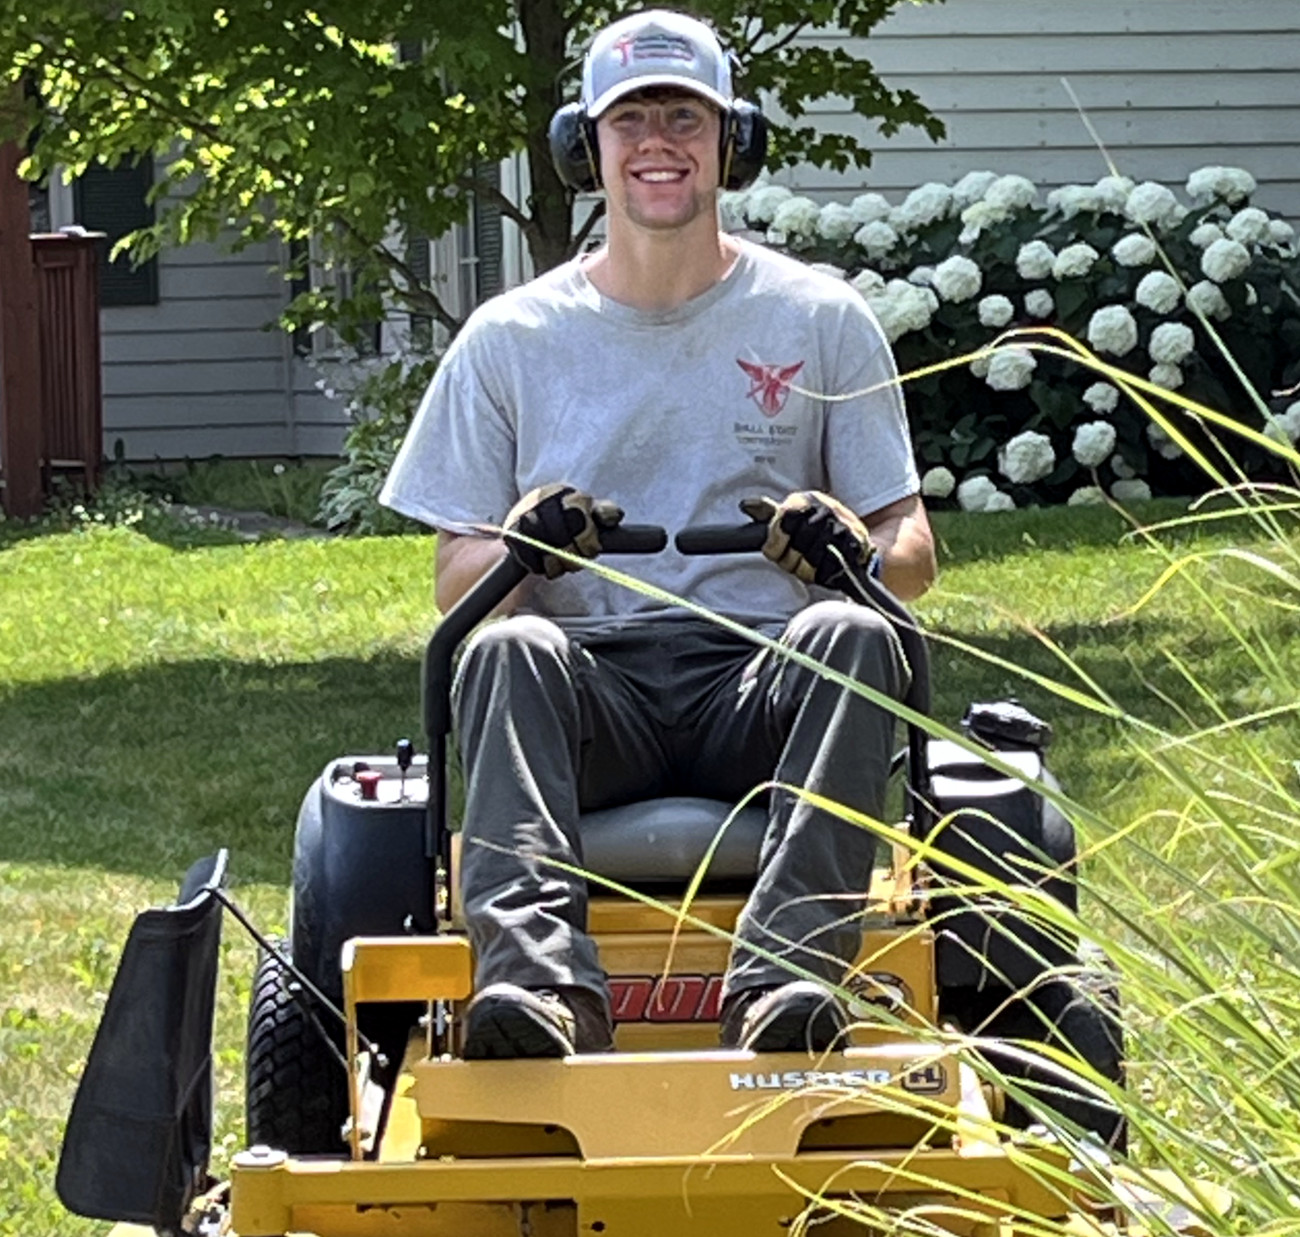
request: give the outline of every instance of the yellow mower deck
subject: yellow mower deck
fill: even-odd
[[[911,916],[902,880],[876,886],[877,926],[869,931],[851,984],[863,999],[889,1008],[888,1025],[862,1023],[847,1050],[823,1055],[720,1052],[709,994],[726,965],[727,940],[740,900],[706,898],[691,908],[697,925],[678,933],[664,910],[620,899],[594,900],[589,920],[622,1013],[616,1053],[555,1060],[474,1061],[431,1055],[419,1034],[410,1043],[382,1139],[365,1159],[361,1121],[352,1122],[352,1159],[294,1158],[272,1148],[251,1148],[232,1163],[227,1231],[242,1237],[588,1237],[776,1237],[805,1231],[818,1237],[857,1237],[881,1230],[853,1212],[862,1206],[926,1217],[933,1228],[963,1237],[1007,1237],[1055,1221],[1080,1234],[1116,1233],[1104,1216],[1086,1214],[1065,1151],[1039,1141],[1011,1142],[998,1131],[987,1093],[969,1066],[905,1030],[935,1025],[934,941]],[[342,961],[354,1114],[364,1109],[356,1009],[371,1001],[463,1002],[471,992],[472,958],[466,938],[452,934],[434,938],[363,938],[348,942]],[[146,1231],[119,1226],[115,1237]]]

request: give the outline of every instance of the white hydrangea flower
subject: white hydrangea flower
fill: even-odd
[[[1217,224],[1207,221],[1197,226],[1189,235],[1189,242],[1198,249],[1206,249],[1216,241],[1224,239],[1225,233]]]
[[[1123,237],[1111,248],[1111,253],[1118,265],[1127,268],[1137,268],[1150,265],[1155,259],[1158,251],[1155,242],[1143,234],[1133,233]]]
[[[1114,482],[1111,487],[1111,497],[1117,502],[1123,504],[1135,502],[1147,501],[1152,497],[1149,485],[1142,479],[1121,479]]]
[[[932,223],[948,217],[953,207],[953,196],[950,187],[938,182],[928,182],[911,191],[901,205],[891,213],[890,222],[900,234],[914,232]]]
[[[1089,386],[1083,394],[1083,402],[1095,412],[1102,415],[1107,415],[1114,412],[1118,407],[1120,395],[1119,389],[1106,382],[1096,382]]]
[[[853,197],[849,207],[852,217],[859,226],[888,219],[893,209],[886,198],[876,193],[867,193]]]
[[[987,476],[970,477],[961,482],[956,491],[959,507],[966,512],[979,512],[984,510],[989,499],[998,492],[996,484]]]
[[[1138,304],[1159,314],[1166,315],[1175,311],[1179,305],[1182,297],[1182,291],[1177,279],[1163,271],[1150,271],[1139,283],[1135,293],[1135,299]]]
[[[1038,191],[1034,183],[1025,177],[1017,175],[1004,175],[993,181],[986,190],[983,200],[993,208],[1013,211],[1028,208],[1036,203]]]
[[[1206,166],[1192,173],[1186,184],[1186,192],[1192,200],[1202,204],[1207,204],[1215,200],[1221,200],[1230,205],[1234,205],[1252,195],[1258,187],[1255,178],[1248,172],[1242,169],[1219,166]]]
[[[1086,276],[1099,257],[1098,252],[1090,245],[1080,242],[1068,246],[1059,252],[1054,261],[1052,273],[1055,279],[1059,281],[1071,278],[1080,278]]]
[[[1128,177],[1120,176],[1108,176],[1099,180],[1094,187],[1099,210],[1122,215],[1125,211],[1128,200],[1135,187],[1135,182]]]
[[[1183,384],[1184,378],[1181,368],[1175,364],[1160,363],[1152,367],[1148,375],[1149,380],[1156,385],[1167,390],[1178,390]]]
[[[1094,421],[1082,424],[1076,430],[1072,446],[1072,455],[1084,467],[1093,468],[1101,466],[1114,450],[1118,434],[1114,426],[1104,421]]]
[[[1258,208],[1248,207],[1238,211],[1226,225],[1225,229],[1227,237],[1244,245],[1259,244],[1268,241],[1270,233],[1270,219],[1266,212]]]
[[[995,391],[1011,391],[1022,390],[1030,385],[1037,363],[1033,354],[1029,349],[1012,347],[998,349],[990,359],[985,381]]]
[[[1089,212],[1096,213],[1100,208],[1100,200],[1095,188],[1077,185],[1066,185],[1053,190],[1047,196],[1047,208],[1050,215],[1059,214],[1064,220],[1069,221],[1081,214]]]
[[[920,286],[933,287],[936,267],[928,265],[923,265],[914,268],[906,275],[907,281]]]
[[[783,233],[788,237],[796,237],[802,239],[810,239],[816,236],[820,213],[820,209],[816,202],[806,196],[792,196],[779,203],[772,219],[770,231]]]
[[[834,243],[841,243],[850,240],[860,225],[854,217],[850,208],[840,203],[831,202],[822,207],[817,222],[817,232],[823,238]]]
[[[850,280],[851,286],[863,296],[868,297],[886,287],[886,280],[877,272],[869,268],[865,268]]]
[[[1149,181],[1138,185],[1131,192],[1125,205],[1124,214],[1134,222],[1164,228],[1173,224],[1177,217],[1180,207],[1172,191],[1156,182]]]
[[[1035,431],[1023,431],[998,451],[998,471],[1014,484],[1031,484],[1048,476],[1056,467],[1055,455],[1049,436]]]
[[[772,222],[778,208],[783,202],[794,196],[791,190],[785,186],[773,184],[760,184],[750,190],[745,205],[746,216],[751,223],[767,225]]]
[[[1016,509],[1015,501],[1010,495],[1003,491],[995,491],[987,500],[983,509],[984,513],[989,513],[1012,510]]]
[[[1148,350],[1152,360],[1159,365],[1177,365],[1194,352],[1195,346],[1195,338],[1191,326],[1179,323],[1161,323],[1153,332],[1148,345]]]
[[[1201,264],[1202,270],[1209,279],[1218,284],[1223,284],[1239,277],[1250,267],[1251,255],[1244,245],[1239,242],[1225,238],[1210,245],[1203,253]]]
[[[1117,478],[1121,480],[1129,480],[1136,477],[1137,473],[1129,464],[1122,454],[1117,453],[1110,459],[1110,467]]]
[[[927,470],[921,479],[921,494],[925,497],[944,499],[952,494],[956,486],[956,479],[954,475],[947,467],[937,466]]]
[[[978,201],[962,210],[960,218],[965,226],[959,237],[960,244],[973,244],[985,230],[1004,222],[1011,217],[1011,212],[1002,207],[996,207],[984,201]]]
[[[1231,318],[1231,310],[1219,287],[1209,280],[1202,280],[1189,289],[1187,295],[1187,304],[1189,309],[1201,316],[1221,321]]]
[[[888,255],[898,243],[899,238],[897,232],[886,222],[878,220],[861,226],[854,235],[854,242],[864,249],[869,260],[875,261]]]
[[[1268,243],[1281,248],[1288,247],[1296,240],[1296,232],[1292,225],[1281,219],[1270,220]]]
[[[961,303],[971,299],[979,293],[983,279],[981,270],[975,262],[963,255],[953,255],[942,262],[935,268],[933,286],[943,300],[952,303]]]
[[[890,280],[885,287],[868,295],[867,302],[890,343],[894,343],[905,334],[926,328],[938,306],[938,299],[930,289],[919,287],[900,279]]]
[[[1095,350],[1119,357],[1125,356],[1137,346],[1139,336],[1137,323],[1128,309],[1120,305],[1111,305],[1096,310],[1091,317],[1087,330],[1088,341]]]
[[[718,203],[719,211],[719,225],[722,230],[728,232],[740,231],[747,227],[746,208],[748,197],[748,191],[725,191],[719,195]]]
[[[847,272],[842,268],[836,265],[829,263],[818,262],[809,264],[810,270],[844,281],[847,277]]]
[[[1167,460],[1173,460],[1179,458],[1183,453],[1182,449],[1169,435],[1159,423],[1152,421],[1146,425],[1146,436],[1151,447],[1163,458]]]
[[[989,171],[974,171],[966,174],[958,180],[952,189],[953,204],[955,209],[962,210],[974,203],[982,200],[988,189],[998,178],[996,173]]]
[[[1055,311],[1055,304],[1052,294],[1045,289],[1034,289],[1027,293],[1024,299],[1025,310],[1030,317],[1041,320],[1051,318]]]
[[[983,297],[978,304],[978,313],[980,324],[985,327],[997,329],[1006,326],[1014,317],[1014,307],[1010,299],[999,294]]]
[[[969,365],[969,369],[973,376],[981,380],[986,380],[989,370],[992,354],[982,354],[975,357]]]
[[[1300,401],[1296,401],[1288,406],[1285,411],[1272,417],[1272,423],[1276,424],[1287,437],[1289,444],[1295,444],[1300,441]]]
[[[1259,296],[1253,284],[1245,283],[1246,297],[1246,306],[1253,307],[1259,303]]]
[[[1105,493],[1100,487],[1093,485],[1078,487],[1067,499],[1067,506],[1076,507],[1105,505],[1106,501]]]
[[[1021,246],[1016,259],[1016,269],[1022,279],[1031,280],[1046,279],[1052,272],[1056,255],[1049,245],[1041,240],[1035,240]]]

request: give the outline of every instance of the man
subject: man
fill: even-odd
[[[612,1041],[606,982],[586,927],[586,884],[547,860],[581,866],[580,812],[675,792],[733,800],[770,776],[879,816],[892,748],[892,716],[813,673],[683,609],[619,587],[500,529],[588,558],[599,552],[599,531],[622,517],[669,528],[737,522],[737,506],[771,521],[765,551],[785,572],[756,556],[687,559],[673,552],[619,563],[632,575],[734,618],[897,698],[905,692],[909,673],[892,629],[872,610],[841,597],[870,568],[901,598],[917,597],[934,578],[934,556],[889,348],[862,300],[847,285],[719,231],[716,196],[737,150],[736,121],[755,110],[733,98],[728,58],[707,25],[661,10],[623,19],[596,37],[585,61],[582,102],[556,121],[576,125],[608,202],[605,246],[479,308],[456,339],[431,385],[381,496],[385,504],[437,527],[437,603],[445,610],[507,552],[534,573],[465,650],[455,689],[456,722],[466,781],[461,895],[478,968],[463,1048],[467,1057],[543,1056],[607,1049]],[[872,836],[791,794],[774,791],[756,886],[741,918],[723,993],[722,1043],[762,1051],[828,1047],[844,1029],[847,1014],[831,995],[861,943],[857,922],[875,851]],[[798,980],[751,944],[818,977]]]

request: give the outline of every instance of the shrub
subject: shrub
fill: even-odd
[[[328,473],[322,487],[319,521],[332,531],[370,536],[423,530],[423,526],[378,504],[378,495],[438,363],[438,353],[406,352],[340,367],[337,383],[350,383],[346,409],[353,423],[343,446],[344,461]],[[331,380],[323,378],[319,385],[328,390]]]
[[[823,207],[766,181],[743,193],[724,195],[724,221],[849,280],[863,294],[892,342],[902,374],[915,373],[988,347],[1008,328],[1053,326],[1065,331],[1117,367],[1291,443],[1300,438],[1300,404],[1295,393],[1273,399],[1267,421],[1261,407],[1271,394],[1300,383],[1300,251],[1290,224],[1248,204],[1255,180],[1239,169],[1203,168],[1186,182],[1187,205],[1167,187],[1110,176],[1091,186],[1068,185],[1045,196],[1026,178],[974,172],[953,185],[924,184],[896,206],[873,192]],[[1199,493],[1206,476],[1138,406],[1085,365],[1026,349],[1023,337],[967,365],[919,376],[904,388],[927,497],[977,510],[1041,503],[1101,501],[1104,490],[1121,502],[1156,494]],[[1234,437],[1229,449],[1247,476],[1261,481],[1279,476],[1281,465],[1265,449]],[[1204,428],[1180,422],[1192,442],[1204,441]],[[1259,398],[1244,390],[1225,349]]]

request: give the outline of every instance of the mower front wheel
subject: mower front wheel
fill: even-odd
[[[246,1059],[246,1131],[248,1145],[265,1145],[296,1155],[346,1155],[343,1129],[348,1115],[346,1070],[331,1043],[325,1040],[327,1014],[312,1008],[313,998],[299,987],[275,956],[264,953],[256,971],[249,1014]]]

